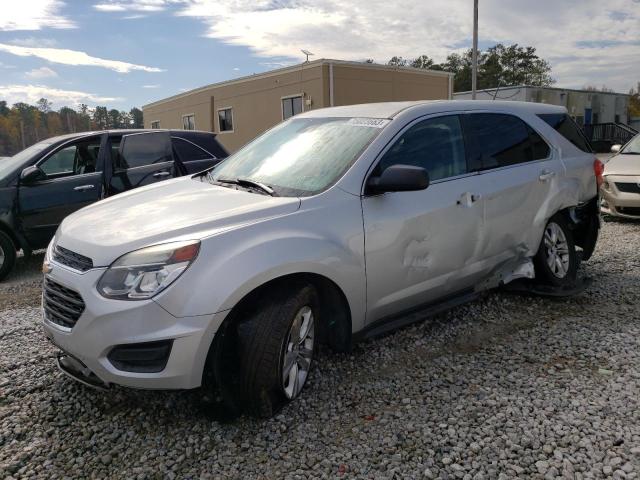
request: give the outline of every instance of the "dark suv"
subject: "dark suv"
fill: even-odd
[[[8,274],[14,265],[17,251],[21,249],[28,256],[32,250],[46,247],[64,217],[85,206],[104,198],[135,188],[171,178],[202,171],[220,162],[228,154],[212,133],[180,130],[115,130],[109,131],[79,133],[55,137],[39,142],[11,157],[0,160],[0,281]]]

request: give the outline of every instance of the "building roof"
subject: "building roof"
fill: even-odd
[[[494,94],[497,89],[499,92],[517,89],[541,89],[546,90],[567,91],[583,93],[602,94],[611,94],[616,95],[629,96],[629,94],[624,93],[610,92],[591,90],[567,88],[546,86],[518,85],[512,86],[502,86],[495,88],[481,89],[476,91]],[[454,92],[453,95],[466,94],[471,94],[473,91],[464,91],[460,92]]]
[[[554,105],[528,102],[510,101],[475,100],[425,100],[419,101],[372,103],[324,108],[301,113],[296,118],[356,117],[371,118],[393,118],[407,109],[420,108],[422,114],[475,110],[529,113],[566,113],[565,107]]]
[[[401,71],[410,73],[452,77],[453,73],[437,70],[433,70],[391,65],[385,65],[372,63],[348,61],[323,58],[316,60],[272,70],[266,72],[245,76],[230,80],[210,84],[146,104],[142,108],[143,110],[150,107],[198,93],[217,87],[233,85],[250,81],[307,69],[329,64],[381,70],[394,71]]]

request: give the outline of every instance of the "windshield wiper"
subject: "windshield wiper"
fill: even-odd
[[[241,186],[253,188],[256,188],[266,193],[271,196],[278,196],[272,188],[265,184],[248,179],[239,177],[235,179],[222,178],[218,178],[216,181],[223,183],[235,184]]]

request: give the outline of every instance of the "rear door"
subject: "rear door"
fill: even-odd
[[[480,172],[478,184],[479,193],[484,198],[484,219],[486,233],[481,240],[481,249],[489,265],[495,267],[520,257],[533,255],[537,250],[544,226],[552,209],[553,192],[563,171],[559,156],[539,134],[517,116],[500,113],[471,113],[465,116],[465,131],[470,147],[472,168]]]
[[[178,176],[173,156],[170,134],[166,131],[127,134],[122,136],[111,136],[110,141],[111,146],[110,151],[111,169],[108,181],[108,195],[114,195],[135,188],[147,185]]]
[[[75,211],[100,199],[102,195],[104,154],[104,146],[106,142],[106,135],[96,135],[65,143],[48,154],[35,164],[47,175],[41,180],[28,184],[20,183],[18,191],[18,209],[23,231],[30,244],[36,248],[45,246],[53,236],[58,226],[64,218]]]
[[[217,158],[214,154],[208,151],[189,139],[173,136],[172,139],[174,154],[180,161],[185,168],[188,174],[196,173],[207,169],[219,163],[221,159]]]

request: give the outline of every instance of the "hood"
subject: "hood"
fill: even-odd
[[[82,209],[66,218],[61,225],[57,237],[57,244],[68,249],[91,258],[95,266],[108,266],[121,255],[145,246],[179,239],[193,239],[202,238],[241,225],[294,212],[299,208],[300,200],[294,197],[273,197],[213,185],[198,178],[184,177],[180,179],[167,181],[121,194]]]
[[[640,176],[640,155],[623,154],[619,154],[612,157],[605,165],[604,175],[629,175]]]

